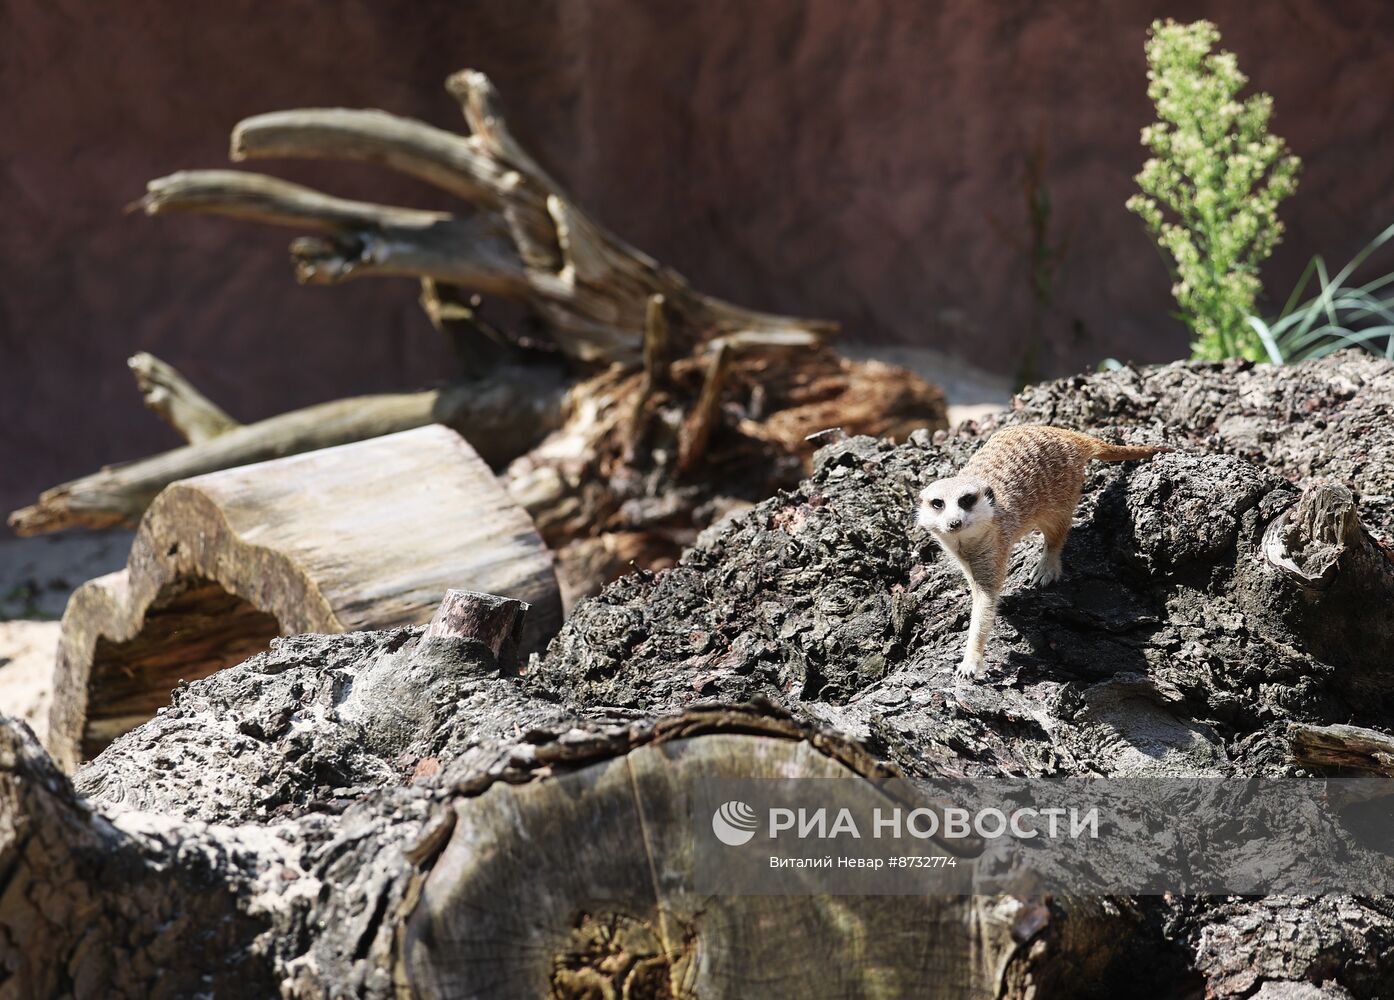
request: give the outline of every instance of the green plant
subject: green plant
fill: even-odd
[[[1283,139],[1268,132],[1273,100],[1263,93],[1241,100],[1238,95],[1248,81],[1230,51],[1211,52],[1221,35],[1208,20],[1185,24],[1154,21],[1146,46],[1150,96],[1160,119],[1142,130],[1142,141],[1152,154],[1136,178],[1142,193],[1130,198],[1126,206],[1140,216],[1175,265],[1174,293],[1181,318],[1193,331],[1192,351],[1196,358],[1216,359],[1238,355],[1261,361],[1266,355],[1260,337],[1247,321],[1261,287],[1257,270],[1281,238],[1282,226],[1275,213],[1279,203],[1295,190],[1300,161],[1289,152]]]
[[[1312,258],[1278,317],[1271,324],[1256,316],[1248,316],[1247,321],[1262,343],[1270,360],[1280,364],[1318,357],[1346,347],[1361,347],[1394,360],[1394,296],[1387,292],[1383,298],[1376,293],[1394,284],[1394,271],[1352,288],[1347,283],[1354,273],[1375,251],[1394,238],[1394,225],[1382,232],[1331,279],[1322,256]],[[1315,297],[1299,302],[1313,276],[1317,278],[1320,288]]]

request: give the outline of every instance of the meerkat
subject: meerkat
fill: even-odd
[[[982,676],[986,643],[995,621],[997,602],[1007,574],[1012,547],[1033,530],[1040,530],[1045,537],[1045,551],[1032,576],[1036,585],[1050,584],[1062,575],[1061,555],[1081,493],[1086,465],[1090,460],[1125,461],[1145,459],[1172,449],[1164,447],[1114,445],[1081,433],[1049,426],[1031,425],[1006,428],[993,434],[958,475],[931,483],[920,495],[917,520],[956,561],[970,584],[972,604],[970,624],[964,654],[956,670],[961,677]]]

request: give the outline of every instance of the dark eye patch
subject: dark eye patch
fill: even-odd
[[[976,494],[965,494],[959,498],[958,504],[965,511],[972,509],[978,498]]]
[[[936,497],[931,499],[930,503],[931,507],[937,510],[943,509],[944,503],[942,499]]]

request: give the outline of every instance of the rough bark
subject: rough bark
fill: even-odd
[[[1125,909],[987,897],[719,899],[693,895],[682,880],[688,794],[697,775],[842,777],[880,787],[894,776],[856,744],[770,708],[707,707],[667,716],[591,710],[587,722],[573,720],[566,708],[531,696],[502,671],[484,644],[465,637],[432,637],[417,629],[281,640],[270,652],[179,690],[166,713],[120,740],[76,778],[91,804],[131,826],[159,827],[202,847],[255,829],[260,848],[239,842],[246,877],[228,892],[234,915],[249,917],[259,932],[243,949],[289,996],[552,996],[709,997],[897,995],[996,997],[1012,982],[1028,990],[1079,967],[1105,972],[1120,952],[1097,945],[1136,919]],[[153,759],[220,767],[219,782],[200,781],[197,767],[149,768]],[[860,960],[829,966],[824,959],[854,948]],[[44,954],[47,962],[70,960],[65,949]],[[229,986],[220,996],[258,995]]]
[[[951,676],[968,618],[965,586],[957,570],[908,526],[918,487],[963,465],[981,434],[922,436],[899,448],[856,437],[820,451],[812,479],[711,532],[669,573],[624,578],[578,609],[529,681],[540,691],[584,703],[679,708],[701,699],[762,697],[808,712],[915,774],[1291,774],[1295,766],[1289,726],[1355,723],[1385,734],[1394,728],[1388,648],[1394,629],[1394,560],[1385,541],[1394,529],[1394,366],[1357,353],[1290,368],[1185,364],[1077,378],[1027,390],[1002,423],[1045,421],[1106,434],[1163,435],[1181,448],[1146,464],[1094,466],[1065,554],[1066,579],[1045,591],[1027,584],[1037,542],[1017,552],[990,657],[995,668],[984,684],[964,685]],[[1394,974],[1394,909],[1386,899],[1140,900],[1157,952],[1177,944],[1191,984],[1219,996],[1248,996],[1262,986],[1275,996],[1294,984],[1375,997]],[[1264,558],[1271,532],[1281,532],[1287,550],[1312,555],[1327,571],[1321,588]]]
[[[166,712],[116,742],[75,780],[95,809],[127,822],[272,840],[238,854],[254,878],[224,878],[236,913],[263,922],[250,949],[289,996],[380,996],[442,991],[647,996],[927,995],[1052,996],[1378,997],[1394,977],[1394,905],[1370,896],[926,901],[729,898],[698,909],[658,873],[680,868],[685,783],[664,778],[687,754],[722,773],[844,773],[851,778],[1084,774],[1291,775],[1337,762],[1293,756],[1319,732],[1364,755],[1394,729],[1386,646],[1394,595],[1387,538],[1394,525],[1394,365],[1348,354],[1290,368],[1187,364],[1090,376],[1027,390],[1005,423],[1045,419],[1107,435],[1160,434],[1179,448],[1148,463],[1094,466],[1064,555],[1065,579],[1044,591],[1027,585],[1031,545],[1016,554],[984,681],[953,678],[968,609],[960,573],[908,526],[917,488],[963,464],[982,434],[917,435],[901,446],[853,436],[820,450],[808,481],[708,530],[672,570],[627,576],[578,608],[548,652],[508,677],[485,643],[406,630],[282,640],[267,653],[178,690]],[[44,962],[73,963],[72,941],[55,938]],[[551,873],[548,882],[519,878],[519,865]],[[672,819],[636,827],[633,813]],[[762,708],[711,707],[756,698]]]
[[[990,427],[949,436],[917,436],[901,447],[855,437],[819,451],[812,479],[712,531],[667,574],[625,578],[576,611],[532,681],[545,690],[597,703],[679,706],[699,697],[792,699],[859,737],[890,725],[913,725],[933,758],[1032,771],[1061,767],[1121,766],[1137,756],[1123,740],[1098,741],[1099,724],[1130,701],[1152,699],[1156,721],[1174,718],[1163,762],[1188,767],[1280,766],[1287,720],[1328,717],[1387,724],[1387,640],[1394,595],[1388,550],[1380,541],[1394,525],[1385,497],[1394,480],[1394,449],[1377,450],[1394,406],[1394,377],[1390,364],[1344,356],[1290,369],[1186,365],[1073,379],[1028,391],[1004,423],[1043,419],[1114,435],[1129,432],[1131,423],[1115,409],[1106,424],[1070,417],[1123,393],[1137,409],[1136,426],[1182,443],[1179,451],[1142,464],[1094,464],[1065,554],[1066,579],[1042,591],[1026,584],[1039,540],[1016,552],[992,652],[995,671],[979,696],[1002,701],[1001,711],[1026,719],[1063,696],[1086,698],[1050,733],[1030,724],[1004,744],[982,729],[981,710],[938,724],[924,717],[925,699],[947,687],[967,613],[961,576],[909,522],[918,487],[960,467]],[[1356,507],[1360,522],[1341,529],[1359,543],[1338,562],[1330,590],[1314,593],[1262,558],[1267,529],[1331,489],[1302,476],[1329,474],[1358,455],[1352,486],[1379,493]],[[1214,417],[1154,423],[1153,415],[1175,406],[1174,385],[1193,399],[1207,381],[1217,399],[1245,399],[1248,429],[1262,422],[1272,437],[1296,432],[1286,396],[1294,382],[1327,388],[1361,378],[1327,413],[1327,427],[1297,468],[1281,458],[1260,465],[1223,452]],[[650,680],[656,664],[683,664],[691,682],[663,690]],[[1319,519],[1304,531],[1323,533]]]
[[[265,923],[238,901],[255,894],[260,865],[272,863],[271,840],[252,831],[211,833],[203,824],[189,827],[134,817],[106,818],[78,796],[23,723],[4,718],[0,723],[0,874],[0,994],[7,998],[76,997],[183,997],[202,993],[235,996],[274,996],[277,982],[268,963],[254,953],[253,941]]]
[[[505,594],[533,606],[526,631],[489,639],[525,654],[545,643],[560,625],[561,605],[550,553],[490,470],[455,433],[439,426],[186,480],[163,491],[141,522],[126,569],[87,583],[75,593],[65,611],[54,679],[48,743],[65,768],[90,758],[115,737],[153,715],[176,682],[197,679],[266,648],[276,634],[331,633],[427,621],[452,586],[468,585]]]

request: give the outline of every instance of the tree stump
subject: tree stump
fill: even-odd
[[[55,675],[50,737],[57,759],[69,769],[156,712],[177,682],[197,679],[266,648],[274,636],[306,632],[331,633],[426,621],[450,587],[465,586],[508,594],[534,608],[516,648],[524,654],[539,648],[560,625],[560,602],[550,554],[529,520],[467,443],[445,427],[429,427],[186,480],[164,489],[141,522],[126,570],[87,583],[74,594],[65,612]]]

